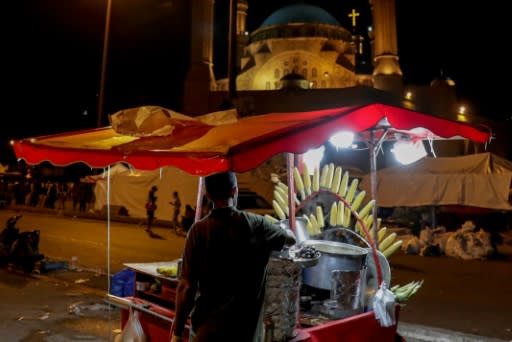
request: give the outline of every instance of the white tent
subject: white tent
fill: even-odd
[[[501,210],[512,210],[512,206],[509,200],[512,176],[512,162],[490,153],[477,154],[454,157],[443,157],[437,158],[427,157],[407,166],[398,166],[377,170],[377,202],[379,207],[409,207],[439,205],[459,205]],[[370,175],[365,175],[361,182],[361,188],[370,193]]]
[[[169,202],[173,201],[172,194],[176,190],[179,194],[181,202],[181,213],[183,213],[187,203],[194,207],[196,202],[198,182],[198,177],[190,175],[176,168],[166,167],[151,171],[141,171],[125,168],[124,172],[121,167],[112,167],[110,179],[110,204],[116,206],[124,206],[128,211],[129,216],[145,218],[146,214],[145,204],[147,200],[148,192],[153,185],[158,186],[157,197],[157,205],[156,218],[164,220],[172,220],[173,207]],[[107,205],[107,195],[108,175],[105,171],[104,175],[95,176],[95,210],[100,210]]]
[[[191,175],[179,169],[172,167],[163,167],[159,169],[150,171],[143,171],[129,168],[122,164],[116,164],[111,167],[110,174],[110,206],[124,206],[128,211],[129,216],[142,218],[146,217],[145,205],[149,189],[154,185],[158,186],[157,197],[157,205],[156,218],[164,220],[172,220],[173,207],[169,202],[173,201],[172,195],[173,191],[178,191],[181,201],[181,214],[185,213],[185,205],[189,204],[194,208],[196,204],[199,177]],[[271,173],[276,171],[274,164],[267,163],[251,171],[238,174],[238,188],[256,192],[270,202],[272,201],[273,184],[269,181]],[[100,211],[107,205],[107,198],[108,172],[104,171],[101,175],[87,176],[87,181],[95,183],[95,204],[94,209]],[[276,164],[281,160],[277,159]]]

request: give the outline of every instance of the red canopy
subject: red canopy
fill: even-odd
[[[23,159],[30,164],[38,164],[46,160],[59,167],[82,161],[92,167],[101,168],[120,162],[126,162],[138,169],[148,170],[166,166],[174,166],[194,175],[206,175],[216,172],[231,170],[238,172],[244,172],[256,167],[262,162],[279,153],[283,152],[301,154],[324,143],[335,133],[341,130],[348,130],[359,133],[363,139],[372,128],[380,136],[387,129],[421,139],[441,139],[464,138],[479,143],[487,143],[490,139],[490,134],[468,124],[454,121],[394,106],[380,104],[346,107],[308,112],[282,113],[274,113],[241,118],[236,122],[217,126],[203,125],[192,126],[173,131],[172,135],[155,137],[137,137],[116,133],[111,127],[17,140],[13,145],[17,158]]]

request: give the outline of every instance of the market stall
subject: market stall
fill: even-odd
[[[369,145],[372,170],[376,170],[375,157],[381,142],[390,139],[399,139],[410,141],[444,139],[469,139],[477,143],[486,144],[490,139],[490,132],[484,132],[470,125],[397,107],[379,104],[371,104],[309,112],[287,113],[274,113],[218,122],[171,115],[158,121],[160,126],[148,128],[150,122],[142,129],[140,123],[145,120],[130,122],[113,120],[113,126],[98,129],[25,139],[13,143],[16,156],[31,165],[47,161],[60,166],[83,162],[94,168],[108,168],[118,162],[128,163],[138,169],[150,170],[166,166],[174,166],[190,174],[202,177],[212,173],[226,171],[244,172],[253,169],[268,159],[280,153],[288,153],[288,175],[287,182],[288,213],[278,219],[288,223],[294,232],[299,233],[297,212],[304,215],[305,207],[298,208],[293,200],[302,189],[295,187],[294,173],[296,168],[294,155],[299,155],[320,146],[333,135],[341,130],[355,132],[355,138]],[[386,325],[376,319],[375,313],[370,306],[364,311],[311,326],[301,324],[300,315],[294,316],[292,336],[286,336],[288,340],[303,341],[336,340],[336,336],[343,336],[343,341],[394,341],[396,333],[396,321]],[[129,300],[115,299],[148,316],[141,316],[142,324],[152,341],[162,341],[173,317],[172,277],[163,279],[153,271],[143,270],[137,265],[130,265],[140,277],[151,280],[138,282],[145,283],[164,280],[168,293],[165,300],[159,304],[146,293],[146,285],[140,285],[135,297]],[[382,264],[385,260],[379,254],[377,229],[370,233],[371,219],[364,222],[354,208],[348,212],[356,218],[353,224],[359,224],[361,234],[366,235],[367,249],[358,246],[370,254],[374,267],[374,285],[376,290],[385,279]],[[328,199],[324,209],[338,201],[351,208],[355,199],[344,195]],[[371,209],[374,228],[378,226],[375,204]],[[200,180],[198,192],[197,208],[201,208],[202,184]],[[375,189],[372,185],[371,195],[376,200]],[[119,127],[131,127],[128,131]],[[168,126],[172,129],[160,129]],[[323,193],[318,189],[317,194]]]

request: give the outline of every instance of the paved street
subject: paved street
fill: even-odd
[[[401,284],[414,280],[424,279],[424,286],[401,310],[400,321],[405,326],[410,323],[416,325],[426,326],[429,331],[433,327],[477,335],[497,338],[507,341],[512,340],[512,288],[511,255],[501,260],[483,261],[463,261],[445,257],[433,258],[395,254],[391,259],[392,282]],[[142,226],[127,223],[111,222],[109,229],[104,221],[31,213],[23,213],[24,217],[17,223],[21,231],[37,229],[41,231],[40,251],[48,257],[57,260],[70,260],[75,255],[78,259],[78,263],[84,272],[55,272],[52,276],[63,278],[67,277],[72,283],[78,281],[98,289],[107,290],[107,257],[110,257],[110,274],[122,270],[124,262],[150,262],[175,259],[179,257],[184,241],[183,236],[178,236],[167,227],[157,227],[155,231],[157,235],[152,238],[145,233]],[[0,222],[4,222],[15,212],[3,209],[0,213]],[[40,293],[27,280],[25,293]],[[11,312],[17,299],[9,298]],[[9,319],[1,317],[11,323],[16,315],[11,314]],[[7,297],[2,290],[3,302]],[[105,333],[110,333],[112,329],[106,329]],[[0,330],[8,328],[3,324]],[[460,339],[466,341],[473,341],[468,339]]]

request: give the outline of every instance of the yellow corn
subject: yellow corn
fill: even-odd
[[[390,234],[379,244],[379,250],[383,251],[392,244],[395,240],[397,236],[398,235],[394,232]]]
[[[347,227],[350,225],[351,217],[351,212],[350,208],[346,206],[344,212],[344,216],[343,220],[344,222],[344,226]]]
[[[323,210],[321,206],[317,206],[316,209],[316,216],[319,228],[323,228],[325,226],[325,222],[323,212]]]
[[[367,203],[359,213],[360,218],[361,217],[365,217],[370,211],[374,206],[375,204],[375,200],[373,199]]]
[[[266,215],[265,213],[264,218],[267,220],[272,223],[276,223],[279,222],[276,218],[267,214]]]
[[[336,202],[333,202],[330,210],[329,221],[329,225],[332,227],[336,226],[337,222],[337,206]]]
[[[366,194],[366,191],[362,190],[357,195],[351,205],[352,209],[352,210],[357,211],[363,200]]]
[[[280,220],[285,220],[286,218],[286,216],[284,212],[277,201],[275,200],[273,200],[272,203],[274,210],[275,211],[277,215]]]
[[[341,197],[345,197],[347,190],[348,186],[349,176],[348,171],[345,171],[342,178],[338,192],[338,195]]]
[[[314,235],[315,233],[312,223],[308,216],[304,214],[303,216],[306,220],[307,221],[306,228],[308,232],[310,235]]]
[[[345,197],[345,199],[347,202],[348,203],[352,203],[353,200],[359,183],[359,180],[356,178],[355,177],[352,181],[348,191]]]
[[[301,194],[300,198],[303,199],[305,198],[304,193],[304,185],[302,179],[302,178],[297,167],[294,167],[293,172],[296,189],[297,194]]]
[[[309,218],[311,222],[312,228],[312,235],[316,235],[316,234],[320,233],[319,225],[316,216],[314,214],[310,214]]]
[[[338,192],[341,181],[342,173],[342,168],[338,166],[336,169],[335,169],[331,187],[331,192],[335,193],[336,194]]]
[[[374,228],[372,227],[373,223],[373,215],[369,215],[367,216],[363,219],[363,221],[364,223],[369,230]]]
[[[308,168],[306,164],[304,164],[303,167],[303,178],[304,190],[306,195],[310,195],[311,193],[311,177],[310,177]]]
[[[345,207],[343,202],[342,201],[338,201],[338,205],[336,219],[336,225],[344,227],[345,226],[344,215]]]
[[[397,250],[399,249],[403,242],[402,240],[399,240],[397,241],[382,252],[385,257],[388,258]]]
[[[369,230],[369,236],[370,236],[368,240],[369,241],[374,241],[375,230],[376,229],[372,228],[370,229]]]
[[[283,208],[287,206],[288,204],[287,202],[279,192],[280,191],[274,190],[273,195],[274,195],[274,199],[277,201],[281,208]]]
[[[312,190],[314,192],[315,192],[319,191],[320,183],[319,178],[320,178],[319,174],[320,172],[318,167],[314,169],[313,179]]]
[[[329,167],[328,165],[324,165],[322,169],[322,171],[320,177],[320,186],[321,188],[325,188],[326,186],[327,175]]]
[[[285,191],[282,187],[277,186],[273,189],[276,191],[277,191],[284,200],[287,204],[288,202],[288,193],[286,192]]]
[[[277,184],[277,186],[281,188],[287,195],[288,192],[288,186],[280,181]]]
[[[328,170],[325,183],[325,187],[329,189],[331,188],[333,180],[334,172],[334,164],[332,163],[331,162],[328,166]]]
[[[387,229],[388,228],[385,227],[381,228],[378,232],[378,238],[379,244],[383,239],[386,234],[387,230]]]

